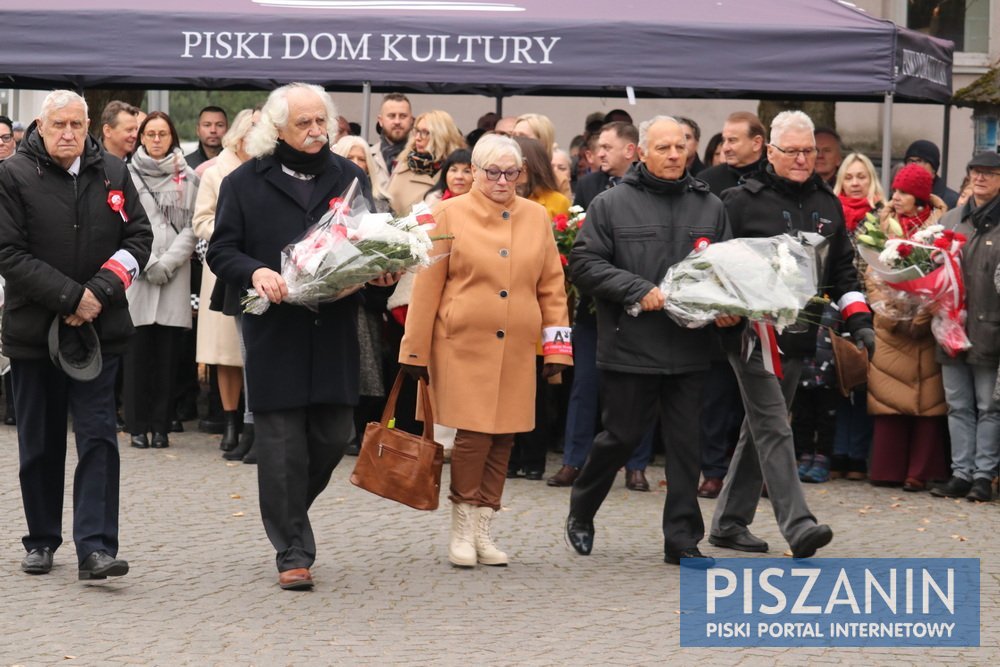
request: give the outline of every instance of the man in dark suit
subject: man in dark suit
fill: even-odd
[[[280,587],[284,589],[308,589],[314,585],[309,569],[315,560],[316,545],[308,517],[310,505],[325,488],[353,433],[353,406],[357,403],[359,387],[359,356],[356,317],[359,295],[320,305],[317,311],[283,302],[289,290],[280,272],[282,250],[325,214],[332,198],[341,196],[357,178],[369,198],[368,180],[355,164],[332,153],[327,146],[336,128],[337,113],[328,95],[317,86],[293,82],[272,92],[262,110],[260,121],[246,138],[245,150],[254,157],[227,177],[220,188],[215,230],[206,258],[219,279],[242,289],[252,287],[272,303],[263,315],[247,315],[241,320],[247,355],[245,369],[250,407],[255,417],[255,445],[258,451],[260,508],[265,530],[275,550]],[[376,282],[384,286],[395,281],[390,276]]]

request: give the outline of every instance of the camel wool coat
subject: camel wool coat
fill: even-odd
[[[519,196],[508,206],[491,201],[475,187],[470,193],[446,200],[433,209],[437,225],[433,235],[450,235],[454,238],[437,241],[431,255],[448,254],[416,275],[399,356],[400,363],[428,367],[435,421],[446,426],[483,433],[502,434],[532,431],[535,421],[536,350],[546,328],[567,328],[568,318],[563,271],[545,208]],[[544,362],[572,365],[571,353],[545,355]]]
[[[894,320],[876,313],[874,320],[876,339],[875,353],[869,365],[868,386],[868,411],[870,415],[901,415],[925,417],[941,416],[947,414],[941,367],[935,358],[937,345],[930,328],[930,315],[921,313],[908,320]],[[867,279],[870,302],[875,303],[884,298],[873,280]]]

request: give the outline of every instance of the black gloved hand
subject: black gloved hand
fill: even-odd
[[[874,329],[865,327],[858,329],[852,333],[856,346],[860,349],[866,350],[870,361],[875,353],[875,342],[876,338]]]
[[[415,381],[423,380],[429,387],[430,382],[427,367],[407,364],[400,364],[400,370]]]
[[[547,379],[556,375],[569,367],[565,364],[557,363],[544,363],[541,372],[542,378]]]

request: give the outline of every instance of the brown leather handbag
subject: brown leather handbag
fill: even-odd
[[[369,492],[420,510],[434,510],[438,508],[443,461],[443,446],[433,441],[433,414],[427,386],[421,379],[418,383],[424,414],[424,429],[421,437],[388,426],[393,416],[404,375],[401,371],[397,377],[387,400],[380,422],[371,422],[367,425],[356,465],[350,477],[351,483]]]
[[[852,341],[846,340],[836,333],[833,329],[827,327],[833,351],[835,372],[838,380],[838,389],[845,398],[850,396],[852,390],[866,383],[867,379],[869,362],[867,351],[858,348]]]

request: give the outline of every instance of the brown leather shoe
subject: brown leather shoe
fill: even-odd
[[[575,480],[580,473],[580,469],[569,465],[563,465],[556,474],[549,478],[546,482],[547,486],[558,487],[565,487],[572,486]]]
[[[308,568],[296,568],[289,570],[283,571],[279,573],[278,582],[280,587],[285,590],[304,590],[311,589],[314,584],[311,574]]]
[[[706,477],[698,489],[697,495],[702,498],[717,498],[721,490],[723,483],[723,478]]]
[[[630,490],[644,492],[650,491],[650,486],[646,478],[643,470],[634,470],[632,471],[626,471],[626,487]]]

